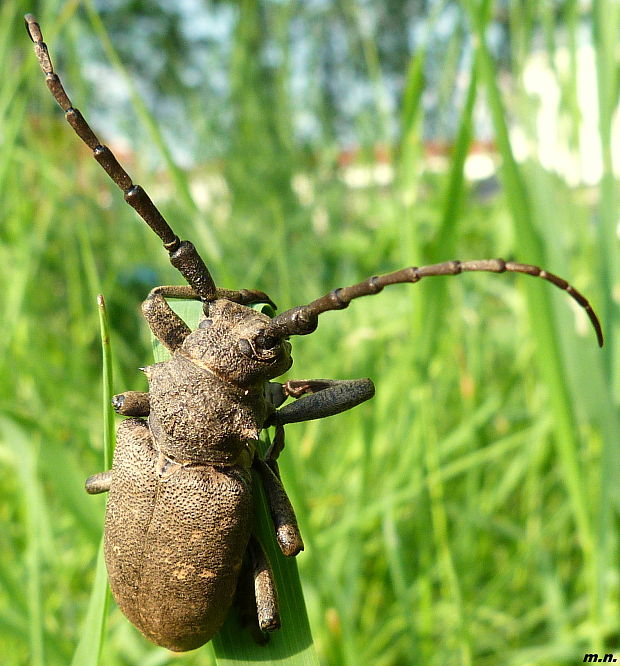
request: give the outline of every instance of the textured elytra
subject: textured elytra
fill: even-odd
[[[217,468],[213,466],[187,466],[162,463],[146,422],[141,419],[127,419],[119,427],[105,525],[105,553],[110,583],[115,599],[128,618],[153,642],[176,651],[193,649],[205,643],[220,628],[230,607],[251,528],[250,522],[252,494],[250,467]]]

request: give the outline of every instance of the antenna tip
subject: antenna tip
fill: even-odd
[[[601,349],[604,345],[604,338],[601,325],[599,320],[596,314],[592,308],[589,304],[587,304],[586,311],[590,319],[596,334],[598,345]]]

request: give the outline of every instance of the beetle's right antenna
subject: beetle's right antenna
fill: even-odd
[[[596,334],[599,346],[603,347],[603,334],[599,320],[588,300],[570,284],[562,278],[537,266],[498,259],[488,259],[469,261],[451,261],[420,267],[411,267],[379,276],[374,276],[354,285],[336,289],[311,303],[290,309],[273,318],[264,334],[281,338],[293,335],[305,335],[313,332],[318,324],[318,316],[325,311],[345,309],[353,299],[378,293],[386,286],[404,283],[415,283],[426,277],[457,275],[463,272],[489,272],[500,273],[507,272],[522,273],[544,279],[565,291],[587,312]]]
[[[46,78],[47,86],[65,114],[66,119],[80,138],[86,143],[93,152],[93,156],[122,191],[125,199],[160,238],[169,254],[171,263],[175,266],[202,300],[208,302],[217,299],[217,290],[211,274],[191,242],[179,239],[141,186],[134,184],[108,147],[101,143],[78,109],[74,108],[58,76],[54,71],[47,46],[43,40],[41,29],[33,14],[27,14],[25,18],[26,28],[34,46],[35,53]]]

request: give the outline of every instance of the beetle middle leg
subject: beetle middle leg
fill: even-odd
[[[255,458],[254,466],[261,478],[266,495],[279,546],[284,555],[295,556],[304,548],[293,507],[282,484],[277,463],[277,459],[284,447],[284,424],[315,419],[336,414],[351,408],[371,398],[374,394],[374,386],[371,380],[366,378],[353,380],[333,380],[325,379],[303,380],[291,380],[282,385],[275,383],[268,383],[268,395],[274,407],[280,406],[288,396],[298,398],[305,397],[274,412],[269,418],[266,425],[276,425],[276,433],[264,459]]]
[[[125,416],[144,417],[149,415],[150,411],[149,392],[127,391],[120,394],[114,395],[112,399],[112,404],[114,409],[117,414]]]
[[[98,494],[109,491],[112,479],[112,470],[107,470],[109,471],[102,472],[92,475],[86,479],[85,486],[86,492],[89,494]]]
[[[272,467],[270,461],[255,457],[253,465],[260,477],[265,491],[270,512],[275,531],[277,541],[281,551],[286,556],[294,556],[304,549],[304,546],[293,507],[282,484],[277,467]]]

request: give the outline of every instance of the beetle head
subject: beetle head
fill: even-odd
[[[197,365],[203,367],[224,379],[248,387],[280,375],[287,371],[293,363],[290,354],[291,345],[286,339],[266,333],[271,320],[268,316],[250,308],[224,299],[218,299],[205,306],[205,316],[201,321],[198,328],[187,337],[181,348],[181,352]]]

